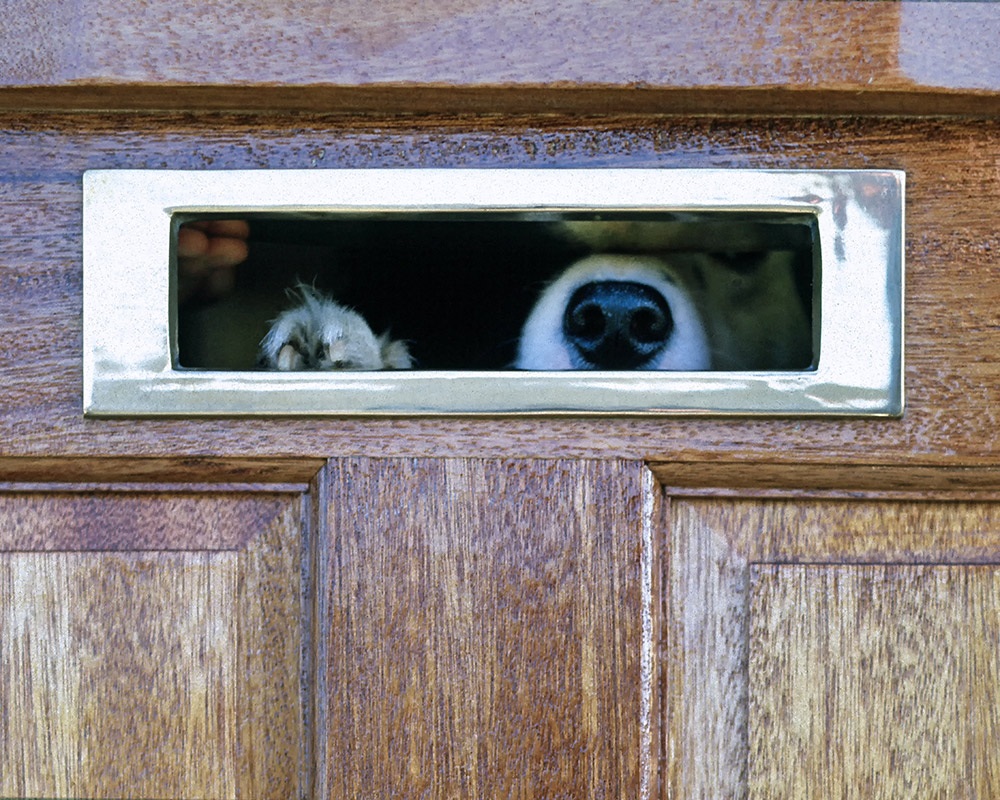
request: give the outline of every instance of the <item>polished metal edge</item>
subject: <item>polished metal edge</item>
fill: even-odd
[[[887,170],[820,170],[522,169],[502,170],[392,169],[388,170],[248,170],[226,171],[91,170],[84,174],[84,411],[87,416],[463,415],[842,415],[897,416],[903,413],[903,294],[904,172]],[[223,214],[461,210],[568,211],[593,209],[805,213],[815,215],[822,251],[820,354],[814,370],[798,372],[459,372],[289,373],[201,371],[173,367],[170,297],[171,223],[174,214]]]

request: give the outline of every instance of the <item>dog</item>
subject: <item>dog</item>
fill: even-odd
[[[565,235],[595,250],[564,269],[542,292],[522,328],[514,367],[526,370],[778,370],[810,368],[813,360],[811,262],[808,249],[772,249],[762,238],[759,226],[737,223],[701,230],[698,250],[681,249],[697,243],[686,240],[697,227],[644,222],[567,222],[562,225]]]

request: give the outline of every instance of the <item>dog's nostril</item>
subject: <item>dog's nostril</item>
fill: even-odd
[[[570,309],[566,319],[566,328],[570,335],[584,339],[597,339],[604,333],[606,325],[604,312],[598,303],[583,303]]]
[[[564,315],[563,329],[568,341],[578,354],[586,366],[603,369],[632,369],[649,362],[666,344],[673,330],[673,320],[668,303],[663,296],[649,285],[628,281],[599,281],[586,284],[575,291],[567,304]]]
[[[645,343],[664,342],[670,333],[668,320],[658,307],[647,307],[637,308],[631,317],[629,327],[630,335],[635,341]]]

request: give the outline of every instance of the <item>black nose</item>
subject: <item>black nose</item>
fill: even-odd
[[[669,306],[661,294],[645,284],[627,281],[600,281],[585,284],[576,290],[570,298],[564,314],[563,329],[568,341],[591,369],[633,369],[647,363],[666,345],[674,326]]]

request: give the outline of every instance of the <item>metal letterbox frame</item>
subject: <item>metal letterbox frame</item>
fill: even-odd
[[[89,416],[442,415],[590,415],[594,414],[829,415],[897,416],[903,412],[903,293],[904,173],[885,170],[449,169],[380,169],[376,170],[241,170],[229,171],[91,170],[84,174],[84,413]],[[177,367],[171,288],[172,238],[178,215],[221,214],[234,217],[264,213],[352,214],[441,212],[451,210],[466,212],[759,212],[813,215],[819,235],[821,263],[818,359],[813,370],[752,372],[447,371],[319,372],[211,371]]]

